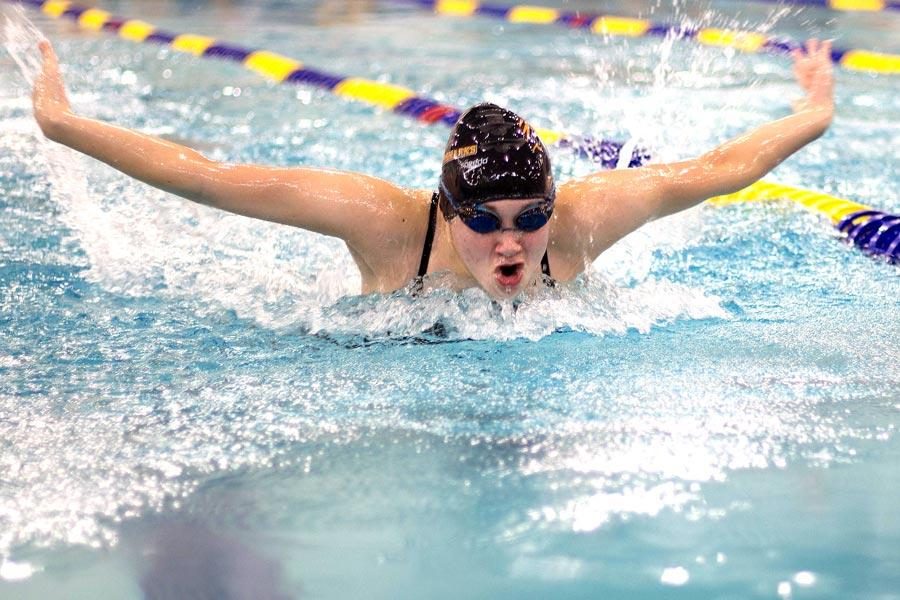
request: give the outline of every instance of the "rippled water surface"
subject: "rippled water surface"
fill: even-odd
[[[479,291],[359,296],[359,278],[346,250],[335,240],[190,205],[41,139],[31,117],[28,78],[36,58],[25,15],[55,42],[75,110],[192,145],[214,159],[360,170],[410,186],[433,187],[447,132],[315,90],[271,85],[241,67],[127,42],[3,5],[5,47],[0,66],[0,598],[880,598],[900,598],[900,441],[900,271],[843,245],[827,222],[788,203],[701,208],[647,226],[609,250],[581,280],[513,306],[494,304]],[[785,60],[657,39],[608,39],[566,29],[442,18],[389,2],[121,2],[104,7],[164,27],[282,52],[321,70],[394,82],[458,107],[485,99],[505,103],[542,127],[639,142],[663,159],[689,157],[763,121],[785,115],[798,91]],[[776,169],[771,179],[846,197],[897,213],[899,79],[838,70],[838,118],[826,136]],[[677,7],[624,3],[608,12],[792,35],[834,36],[841,45],[896,53],[900,14],[844,14],[736,1]],[[559,150],[554,163],[560,179],[589,172],[595,165]]]

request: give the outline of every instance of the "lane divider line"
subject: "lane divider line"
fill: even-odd
[[[837,11],[856,12],[877,12],[889,10],[900,10],[900,0],[753,0],[757,2],[763,2],[782,5],[813,6],[821,8],[826,8]]]
[[[483,16],[515,23],[542,24],[554,24],[574,28],[590,30],[595,34],[634,37],[673,37],[677,39],[692,39],[701,44],[713,47],[732,48],[749,53],[766,53],[778,55],[789,55],[791,51],[801,47],[800,43],[789,38],[769,36],[755,32],[716,28],[698,28],[687,25],[658,22],[637,18],[566,11],[543,7],[522,5],[506,5],[483,3],[473,0],[393,0],[403,4],[412,4],[432,11],[437,15],[460,17]],[[900,55],[883,53],[860,49],[833,47],[832,52],[832,62],[850,70],[892,75],[900,74]],[[831,0],[831,4],[862,7],[869,5],[872,0]]]
[[[812,211],[829,218],[845,240],[870,255],[884,259],[895,264],[900,264],[900,216],[880,211],[854,201],[804,189],[766,181],[761,181],[736,193],[712,198],[706,202],[715,205],[725,205],[738,203],[782,199],[790,200]]]

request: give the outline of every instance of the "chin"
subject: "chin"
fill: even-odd
[[[493,299],[498,300],[510,300],[516,297],[520,294],[522,290],[518,288],[499,288],[499,289],[494,286],[494,289],[489,292],[489,294]]]

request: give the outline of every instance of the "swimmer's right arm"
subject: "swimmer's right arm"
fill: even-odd
[[[401,230],[402,226],[391,221],[403,219],[403,211],[392,205],[403,206],[410,192],[383,180],[362,174],[311,168],[284,168],[249,165],[229,165],[210,160],[190,148],[134,131],[74,114],[70,108],[54,51],[48,41],[42,41],[43,69],[35,81],[33,98],[35,118],[46,137],[104,162],[132,177],[158,188],[190,200],[238,214],[290,225],[341,238],[364,253],[368,244],[382,233]]]

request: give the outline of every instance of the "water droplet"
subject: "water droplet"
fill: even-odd
[[[791,584],[787,581],[779,582],[777,589],[777,593],[780,598],[787,600],[791,598],[792,590]]]
[[[679,566],[680,567],[672,567],[664,569],[660,578],[660,582],[667,585],[680,586],[685,584],[689,581],[690,575],[688,571],[684,568]]]

